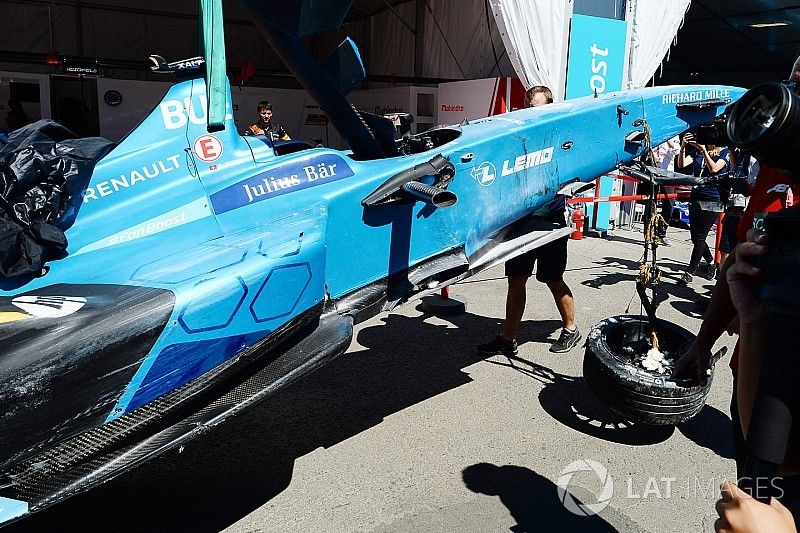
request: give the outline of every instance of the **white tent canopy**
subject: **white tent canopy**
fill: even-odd
[[[636,88],[645,86],[665,59],[689,8],[691,0],[674,0],[667,2],[660,0],[635,0],[630,3],[629,20],[633,19],[631,36],[627,88]]]
[[[490,0],[493,13],[512,64],[518,76],[526,88],[539,85],[555,88],[563,86],[563,74],[565,70],[566,24],[568,2],[554,2],[550,0]]]
[[[545,85],[552,88],[563,87],[566,59],[568,25],[565,21],[571,16],[571,3],[548,0],[490,0],[493,13],[512,64],[518,76],[526,87]],[[631,25],[631,37],[627,75],[624,86],[628,88],[642,87],[650,80],[667,53],[681,25],[691,0],[678,0],[667,2],[660,0],[628,0],[626,17]]]

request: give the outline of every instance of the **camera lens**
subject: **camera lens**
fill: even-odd
[[[800,98],[784,86],[778,83],[771,82],[759,85],[748,91],[734,106],[727,124],[727,132],[733,145],[751,154],[760,161],[792,174],[800,174]]]

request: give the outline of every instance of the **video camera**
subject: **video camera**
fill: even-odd
[[[712,123],[700,125],[690,131],[694,136],[697,143],[705,145],[712,145],[720,147],[730,146],[730,140],[727,133],[727,118],[723,115],[715,119]]]
[[[784,462],[790,433],[793,422],[800,423],[800,375],[798,348],[790,332],[795,330],[800,320],[800,205],[767,216],[763,227],[770,237],[769,253],[756,263],[763,271],[763,281],[760,298],[767,308],[766,339],[761,373],[747,437],[747,457],[740,485],[758,500],[768,502],[775,486],[777,467]],[[787,85],[772,82],[761,84],[748,91],[734,106],[727,122],[727,132],[732,145],[750,153],[762,163],[777,168],[793,181],[800,182],[800,97]]]
[[[746,92],[734,106],[727,122],[727,133],[732,145],[738,147],[754,156],[761,162],[780,170],[794,181],[800,181],[800,99],[789,83],[768,82],[761,84]]]

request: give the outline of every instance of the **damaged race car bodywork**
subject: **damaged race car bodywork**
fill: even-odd
[[[144,121],[96,165],[73,223],[64,231],[69,243],[65,257],[51,262],[46,276],[2,281],[0,297],[0,523],[18,518],[108,479],[196,435],[345,351],[352,337],[353,324],[476,273],[565,234],[532,230],[529,215],[568,183],[591,180],[694,125],[709,121],[744,92],[734,87],[700,86],[651,88],[564,102],[440,128],[395,142],[393,126],[382,118],[357,113],[343,97],[364,75],[354,44],[347,40],[322,69],[303,54],[297,36],[339,26],[350,2],[334,2],[340,11],[321,14],[260,12],[257,2],[242,2],[268,39],[349,142],[352,150],[344,151],[238,135],[233,119],[222,44],[220,1],[203,0],[205,60],[178,62],[167,67],[187,70]]]

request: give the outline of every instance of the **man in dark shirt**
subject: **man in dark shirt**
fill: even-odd
[[[290,137],[286,133],[282,126],[272,121],[273,110],[271,104],[267,101],[262,101],[258,104],[257,109],[259,116],[259,120],[255,123],[249,126],[248,130],[250,134],[257,135],[266,135],[271,141],[284,140],[290,140]]]

